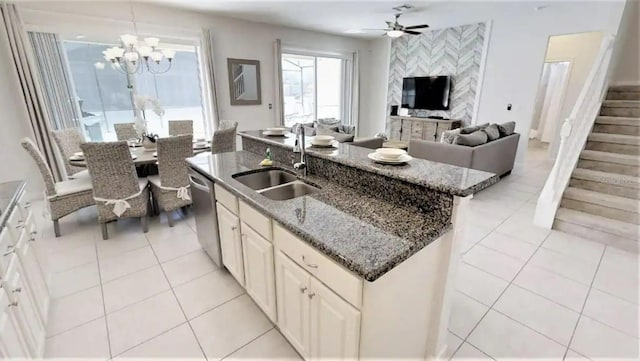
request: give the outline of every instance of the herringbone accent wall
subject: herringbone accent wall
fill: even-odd
[[[402,81],[404,77],[446,75],[452,76],[452,90],[449,111],[416,110],[411,112],[419,116],[437,115],[462,121],[467,124],[471,122],[473,113],[481,61],[483,51],[486,26],[485,22],[424,32],[417,36],[405,35],[391,41],[389,83],[387,105],[387,114],[390,114],[390,105],[400,105],[402,96]],[[387,116],[387,134],[390,130],[389,119]]]

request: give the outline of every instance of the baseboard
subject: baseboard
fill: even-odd
[[[609,86],[640,86],[640,80],[635,80],[637,81],[618,81],[609,83]]]

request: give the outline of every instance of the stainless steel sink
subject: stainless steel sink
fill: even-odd
[[[258,172],[245,174],[236,174],[231,177],[250,188],[255,190],[259,190],[276,186],[295,181],[298,178],[294,175],[281,170],[270,169]]]
[[[275,200],[286,200],[314,193],[320,190],[319,188],[310,185],[300,181],[296,181],[294,182],[275,187],[259,192],[264,196],[270,199]]]

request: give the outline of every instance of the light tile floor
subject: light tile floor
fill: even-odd
[[[42,223],[43,237],[37,247],[40,257],[48,262],[52,275],[49,283],[52,297],[45,354],[47,358],[81,357],[99,359],[156,358],[191,359],[299,359],[298,355],[227,272],[216,269],[196,241],[193,216],[176,217],[176,226],[169,230],[164,216],[151,219],[149,233],[143,235],[138,220],[124,220],[110,226],[111,239],[103,241],[95,221],[95,210],[88,209],[61,221],[63,237],[53,238],[50,222]],[[536,200],[550,167],[544,149],[533,147],[524,163],[516,167],[511,175],[472,199],[451,316],[448,355],[454,359],[561,358],[638,358],[638,256],[561,233],[534,227],[532,220]]]

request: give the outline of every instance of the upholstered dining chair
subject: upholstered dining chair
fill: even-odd
[[[214,133],[211,148],[213,154],[227,152],[232,152],[236,150],[236,135],[238,123],[234,121],[224,120],[220,120],[219,127]]]
[[[136,130],[135,123],[117,123],[113,124],[116,135],[118,141],[124,141],[136,138],[139,136]]]
[[[190,205],[192,202],[189,188],[188,167],[185,159],[189,157],[193,156],[192,135],[182,135],[159,139],[157,146],[158,170],[160,174],[148,177],[151,187],[154,204],[157,209],[166,213],[169,227],[173,227],[173,220],[170,213],[175,210]]]
[[[69,179],[81,177],[88,177],[88,172],[86,168],[74,166],[70,163],[69,159],[74,153],[82,151],[81,150],[79,145],[85,142],[84,136],[79,128],[66,128],[68,129],[54,130],[50,132],[58,147],[58,149],[64,161],[65,170]]]
[[[45,201],[48,205],[50,216],[54,226],[54,232],[56,237],[60,237],[59,219],[76,211],[83,208],[94,205],[93,194],[91,180],[87,177],[80,178],[61,182],[55,182],[51,171],[43,155],[32,140],[28,138],[24,138],[21,142],[22,146],[30,155],[34,160],[42,176],[45,186]]]
[[[126,141],[116,141],[118,142],[85,143],[81,145],[93,186],[93,196],[98,212],[98,220],[101,226],[103,240],[108,238],[107,222],[127,217],[140,217],[144,234],[148,231],[148,219],[147,219],[149,204],[148,180],[144,178],[138,178],[129,148]]]
[[[184,135],[187,134],[193,135],[193,120],[169,120],[168,123],[168,132],[170,136]]]

